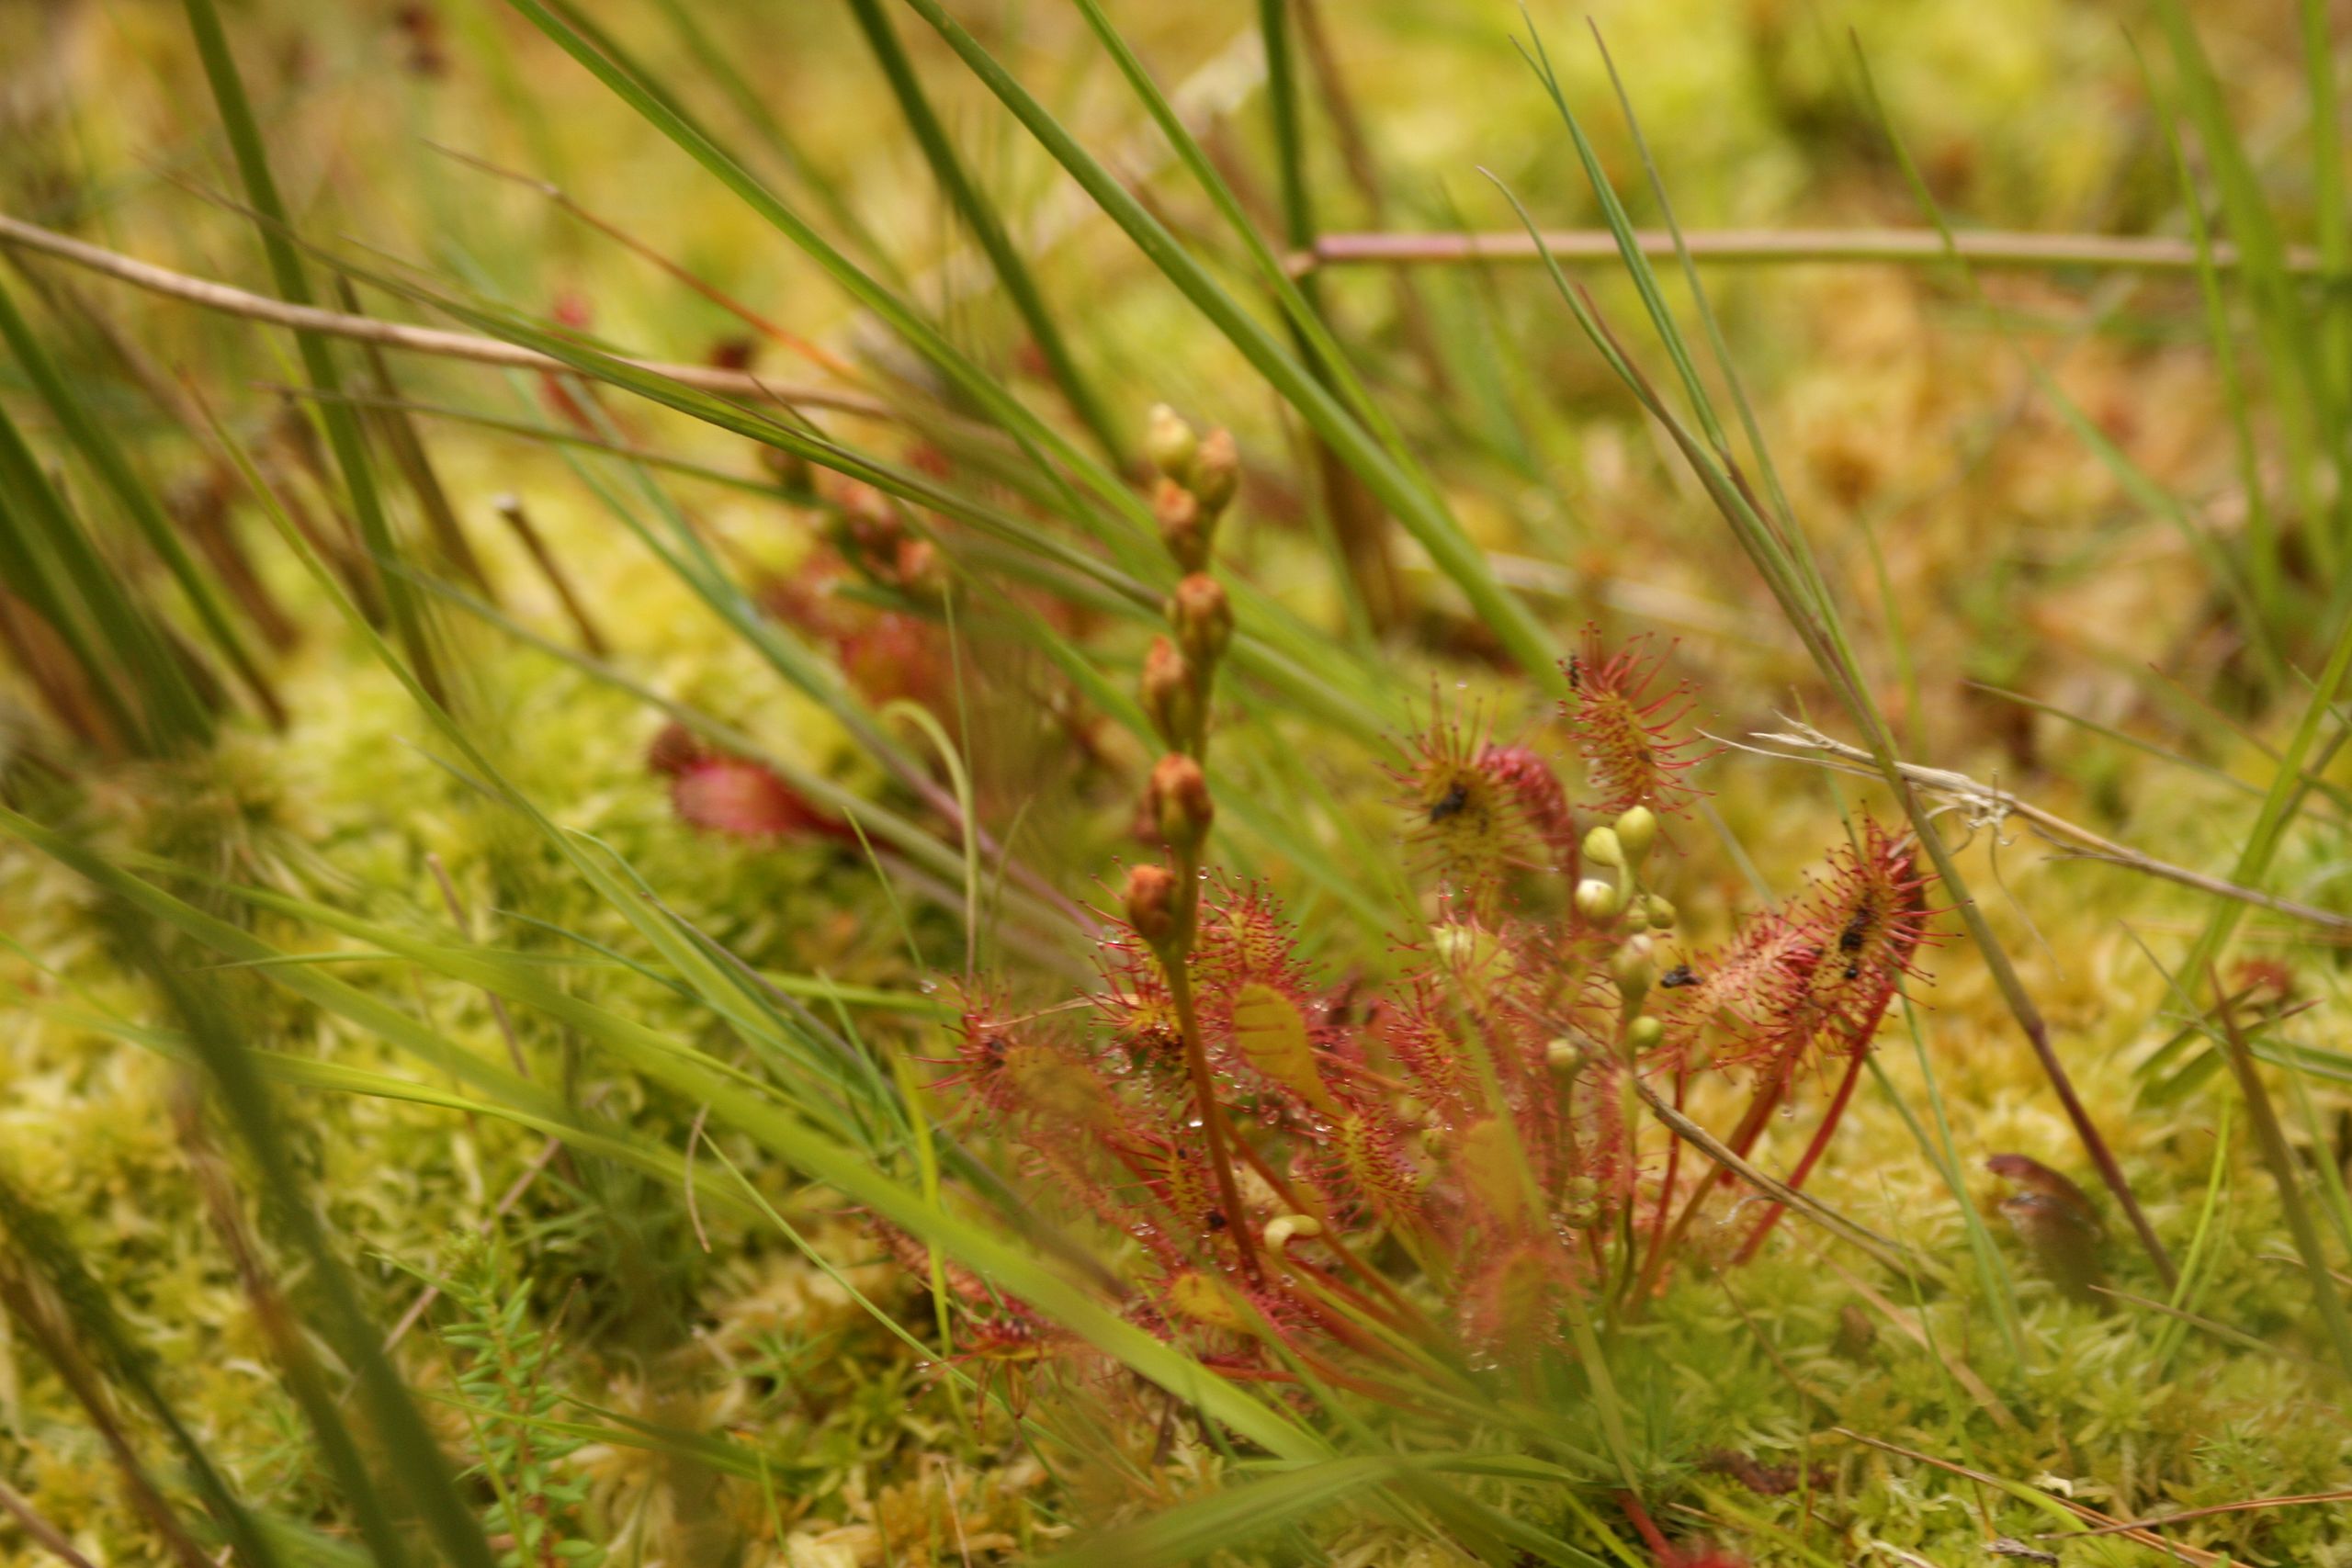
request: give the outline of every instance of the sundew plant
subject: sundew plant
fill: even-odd
[[[2352,268],[2338,6],[1934,0],[1559,5],[687,0],[51,0],[0,10],[0,1545],[7,1562],[402,1568],[1309,1565],[2352,1564]]]

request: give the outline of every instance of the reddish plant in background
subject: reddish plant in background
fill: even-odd
[[[673,809],[681,819],[702,829],[743,839],[823,838],[855,844],[857,833],[845,823],[822,811],[763,764],[713,749],[683,725],[673,722],[659,732],[647,750],[648,767],[670,778]]]

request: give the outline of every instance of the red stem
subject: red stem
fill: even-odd
[[[1688,1231],[1711,1190],[1719,1183],[1728,1186],[1732,1179],[1727,1172],[1711,1171],[1701,1179],[1671,1229],[1651,1253],[1635,1293],[1635,1310],[1655,1290],[1667,1261]],[[1762,1081],[1726,1145],[1744,1160],[1751,1150],[1785,1091],[1789,1075],[1785,1065],[1776,1065],[1771,1077]]]
[[[1785,1180],[1791,1190],[1801,1190],[1811,1170],[1822,1156],[1856,1089],[1868,1052],[1868,1032],[1861,1036],[1861,1043],[1850,1050],[1848,1067],[1803,1156]],[[1770,1205],[1734,1258],[1735,1265],[1744,1265],[1750,1261],[1784,1211],[1784,1206],[1776,1201]]]
[[[1672,1563],[1678,1560],[1675,1551],[1634,1494],[1629,1490],[1620,1490],[1617,1494],[1617,1501],[1650,1551],[1657,1555],[1661,1563]]]
[[[1650,1244],[1639,1277],[1647,1280],[1657,1262],[1659,1250],[1664,1244],[1668,1210],[1679,1175],[1679,1164],[1682,1140],[1678,1136],[1669,1140],[1669,1149],[1653,1218]],[[1672,1103],[1678,1111],[1684,1110],[1688,1079],[1687,1065],[1678,1064],[1674,1076]]]

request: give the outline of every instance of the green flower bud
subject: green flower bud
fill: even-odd
[[[1320,1221],[1313,1216],[1302,1214],[1284,1214],[1269,1222],[1261,1234],[1267,1251],[1279,1254],[1292,1237],[1314,1237],[1321,1235],[1323,1228]]]
[[[1575,891],[1574,898],[1577,908],[1587,920],[1597,925],[1606,925],[1614,919],[1620,909],[1620,898],[1616,886],[1605,880],[1588,878],[1579,882]]]
[[[1645,859],[1656,838],[1658,825],[1655,813],[1645,806],[1636,805],[1621,815],[1614,827],[1615,834],[1625,855],[1627,865],[1638,867]]]
[[[1612,959],[1611,966],[1623,1003],[1628,1011],[1637,1010],[1657,976],[1656,945],[1646,935],[1635,935],[1623,943]]]
[[[1187,480],[1201,443],[1193,426],[1168,405],[1160,402],[1148,412],[1145,443],[1147,455],[1156,468],[1170,479],[1182,483]]]
[[[1615,831],[1608,826],[1596,826],[1588,832],[1583,841],[1582,852],[1585,859],[1600,865],[1615,868],[1623,866],[1626,863],[1622,844]]]
[[[1672,929],[1678,919],[1679,912],[1670,901],[1657,895],[1649,895],[1644,902],[1644,911],[1646,922],[1653,930],[1665,931]]]
[[[1643,1016],[1634,1020],[1627,1028],[1627,1042],[1634,1050],[1645,1051],[1653,1049],[1663,1040],[1664,1027],[1657,1018]]]

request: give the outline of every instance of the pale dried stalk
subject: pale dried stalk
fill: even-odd
[[[1525,232],[1346,232],[1318,235],[1311,250],[1291,255],[1286,264],[1295,276],[1343,265],[1463,265],[1477,262],[1530,262],[1541,259],[1546,248],[1557,261],[1615,262],[1621,255],[1612,232],[1598,228],[1545,233],[1542,248]],[[1682,237],[1693,260],[1748,264],[1862,263],[1927,264],[1945,260],[1950,253],[1942,236],[1933,229],[1687,230]],[[1960,256],[1974,265],[2034,269],[2085,267],[2124,271],[2193,272],[2201,265],[2199,250],[2191,242],[2167,238],[1969,231],[1952,237]],[[1674,236],[1663,231],[1636,231],[1636,238],[1645,256],[1672,259],[1677,254]],[[2322,267],[2316,251],[2301,246],[2290,248],[2283,264],[2290,274],[2316,274]],[[2236,247],[2222,242],[2210,247],[2213,266],[2225,271],[2240,265]]]
[[[1898,761],[1897,766],[1913,786],[1956,807],[1970,829],[1998,830],[2011,818],[2025,821],[2038,835],[2069,856],[2115,864],[2211,895],[2233,899],[2331,930],[2352,931],[2352,917],[2290,899],[2164,862],[2060,817],[2012,793],[1956,772]],[[1806,762],[1859,776],[1880,776],[1870,753],[1782,716],[1793,728],[1791,732],[1752,734],[1752,739],[1799,749],[1800,755],[1721,741],[1758,755]]]
[[[571,375],[572,367],[549,355],[493,338],[299,306],[150,264],[0,213],[0,243],[47,255],[152,292],[226,314],[392,348],[510,368]],[[839,389],[778,382],[747,371],[622,356],[623,364],[712,394],[888,419],[893,417],[888,405],[874,398]]]
[[[1637,1077],[1634,1082],[1634,1091],[1667,1127],[1727,1172],[1779,1203],[1805,1216],[1900,1276],[1941,1288],[1947,1283],[1939,1269],[1919,1253],[1851,1221],[1817,1200],[1770,1177],[1732,1149]]]

